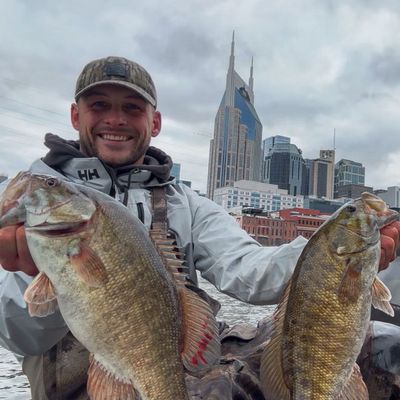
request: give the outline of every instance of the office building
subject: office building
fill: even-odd
[[[287,143],[275,143],[265,157],[265,163],[263,182],[278,185],[279,188],[287,190],[289,194],[294,196],[299,195],[304,195],[308,194],[306,190],[307,186],[307,171],[306,164],[302,156],[302,152],[295,144]]]
[[[259,182],[242,180],[233,183],[233,185],[215,189],[214,201],[228,211],[237,211],[243,208],[253,208],[269,212],[276,211],[281,209],[297,207],[303,207],[304,201],[304,197],[300,195],[294,196],[289,194],[287,190],[281,189],[276,185],[268,184]]]
[[[263,140],[263,157],[265,158],[271,150],[276,144],[290,144],[290,140],[292,140],[288,137],[279,135],[275,135],[267,138]]]
[[[349,185],[344,185],[338,186],[336,194],[336,198],[341,198],[349,200],[352,199],[356,199],[360,197],[363,192],[366,192],[373,193],[373,189],[374,188],[363,185],[347,184]]]
[[[214,129],[214,136],[210,143],[210,151],[208,171],[207,194],[209,198],[214,199],[215,190],[221,187],[232,186],[235,181],[244,180],[261,181],[261,153],[262,125],[254,107],[253,76],[253,60],[251,64],[249,83],[245,82],[234,69],[234,37],[232,38],[231,51],[226,81],[226,88],[216,115]]]
[[[276,144],[290,144],[290,140],[292,140],[288,137],[279,135],[275,135],[275,136],[268,137],[262,141],[262,162],[261,181],[263,182],[267,182],[267,174],[266,170],[267,164],[266,160],[269,153]]]
[[[345,159],[341,159],[335,166],[334,191],[334,198],[346,197],[342,195],[350,190],[352,193],[356,193],[356,186],[352,189],[347,187],[348,188],[340,188],[344,186],[354,185],[362,187],[365,185],[365,167],[361,163]]]
[[[398,186],[391,186],[384,190],[374,191],[375,194],[383,200],[392,208],[396,208],[396,209],[400,208],[400,187]]]
[[[310,209],[317,210],[325,214],[332,214],[344,204],[348,199],[335,199],[337,200],[321,198],[310,196],[309,197],[305,197],[304,202],[304,208]]]
[[[321,198],[333,199],[334,193],[334,182],[335,160],[335,150],[320,150],[320,158],[313,160],[307,160],[306,164],[308,172],[308,190],[306,191],[309,195]]]

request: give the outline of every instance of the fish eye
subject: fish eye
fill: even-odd
[[[54,187],[58,185],[58,182],[56,178],[50,178],[46,179],[46,185],[49,187]]]
[[[356,207],[352,205],[350,205],[346,207],[346,210],[350,213],[354,213],[356,211]]]

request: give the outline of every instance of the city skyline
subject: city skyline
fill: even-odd
[[[2,72],[0,106],[0,172],[11,175],[28,167],[33,159],[44,155],[43,136],[49,131],[69,139],[77,138],[69,123],[69,108],[73,95],[75,80],[84,64],[92,59],[109,55],[119,55],[134,59],[146,67],[156,83],[163,120],[162,132],[152,143],[171,155],[174,162],[182,165],[181,176],[193,182],[193,187],[205,193],[210,140],[213,132],[214,118],[224,89],[231,38],[234,30],[237,51],[235,68],[241,76],[248,77],[252,56],[255,79],[254,100],[263,129],[263,138],[276,135],[289,136],[302,151],[305,158],[318,158],[319,150],[332,148],[335,130],[337,159],[351,159],[364,164],[366,169],[366,184],[377,189],[400,184],[400,50],[398,32],[400,21],[400,3],[395,1],[376,2],[356,0],[351,1],[320,2],[316,0],[284,0],[274,4],[253,0],[241,4],[231,1],[194,0],[189,3],[178,0],[164,8],[152,0],[138,6],[124,0],[116,0],[112,8],[100,8],[91,0],[83,3],[73,0],[67,3],[43,0],[40,5],[26,1],[10,2],[3,10],[3,22],[0,29],[6,39],[0,44]]]

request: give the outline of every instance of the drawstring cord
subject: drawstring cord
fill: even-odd
[[[130,187],[132,174],[133,170],[132,169],[129,173],[128,177],[128,181],[127,185],[124,188],[124,192],[123,205],[127,206],[128,201],[129,189]]]
[[[102,163],[104,167],[107,171],[111,179],[113,184],[111,190],[109,194],[114,197],[115,193],[114,185],[124,194],[123,201],[123,205],[127,206],[128,200],[129,190],[132,178],[132,172],[137,170],[134,168],[135,169],[130,169],[128,176],[128,180],[127,185],[121,184],[118,180],[118,176],[115,170],[104,163]]]
[[[102,163],[107,171],[108,172],[113,184],[111,190],[109,194],[114,197],[116,193],[115,192],[115,185],[122,194],[123,192],[123,199],[122,204],[127,207],[129,196],[129,190],[131,185],[132,179],[132,175],[138,172],[137,168],[130,169],[129,171],[127,183],[126,185],[119,182],[117,173],[114,169],[110,168],[106,164]],[[143,224],[144,222],[144,208],[142,203],[137,203],[137,209],[138,217]]]

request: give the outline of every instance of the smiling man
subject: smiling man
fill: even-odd
[[[71,107],[71,124],[79,133],[79,141],[66,140],[51,134],[46,135],[45,144],[50,150],[43,158],[35,161],[30,168],[32,172],[52,175],[97,189],[119,200],[150,229],[156,225],[168,231],[175,241],[188,269],[188,280],[194,291],[197,284],[196,271],[226,294],[252,304],[276,304],[294,269],[297,260],[306,242],[302,237],[279,247],[263,247],[246,234],[231,216],[213,202],[200,196],[184,185],[177,183],[170,173],[173,160],[164,152],[150,145],[151,139],[159,134],[161,129],[161,115],[157,108],[156,90],[150,74],[139,64],[121,57],[108,57],[87,63],[77,80],[74,103]],[[33,400],[43,400],[55,398],[70,399],[87,399],[86,389],[87,371],[89,360],[87,352],[71,335],[59,312],[43,318],[33,318],[29,316],[23,295],[26,288],[38,271],[28,249],[23,225],[0,229],[0,262],[3,268],[0,272],[0,344],[21,357],[23,369],[30,381]],[[394,258],[400,230],[399,223],[395,223],[382,234],[381,245],[383,249],[381,266],[386,267]],[[231,399],[233,394],[225,391],[222,399]],[[232,361],[232,355],[224,365]],[[251,372],[256,383],[258,378]]]
[[[144,69],[137,64],[131,63],[114,62],[105,60],[95,61],[86,66],[77,82],[75,101],[77,102],[71,106],[71,119],[73,127],[80,132],[80,150],[88,156],[95,156],[113,167],[131,164],[142,164],[151,139],[159,134],[161,127],[161,113],[155,110],[156,104],[156,94],[154,85],[150,77]],[[133,82],[132,78],[133,73],[137,74],[137,78]]]
[[[74,128],[80,132],[80,150],[88,155],[97,157],[113,167],[131,164],[143,164],[144,155],[150,144],[151,137],[159,135],[161,124],[161,115],[154,107],[138,96],[133,96],[131,89],[116,87],[106,83],[101,88],[88,90],[85,94],[81,95],[77,103],[71,106],[71,120]]]

